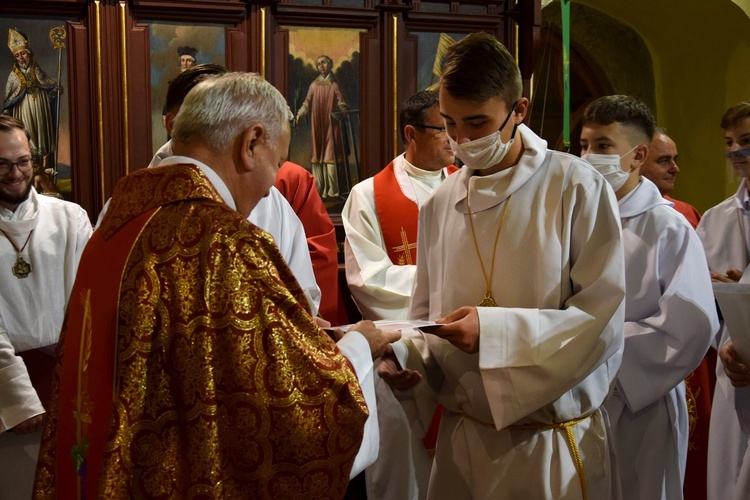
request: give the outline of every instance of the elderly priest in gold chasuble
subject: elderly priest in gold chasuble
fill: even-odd
[[[53,401],[45,427],[35,486],[37,497],[140,498],[300,498],[342,498],[350,476],[375,459],[368,438],[360,448],[370,403],[372,361],[399,333],[379,331],[369,322],[358,323],[336,344],[312,319],[304,295],[269,235],[245,220],[251,209],[268,192],[288,149],[290,113],[282,95],[262,78],[242,73],[231,73],[205,81],[191,91],[177,117],[173,133],[174,156],[156,168],[140,170],[118,182],[108,213],[84,253],[63,331],[53,383]]]

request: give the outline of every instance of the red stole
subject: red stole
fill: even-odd
[[[391,261],[396,265],[416,265],[417,232],[419,208],[416,202],[406,197],[398,183],[395,172],[394,162],[391,162],[387,167],[373,177],[375,207],[383,236],[386,251]],[[449,175],[457,171],[457,167],[451,165],[447,167]]]
[[[135,241],[155,210],[150,210],[132,220],[106,242],[101,231],[95,232],[86,247],[81,259],[80,269],[107,269],[107,273],[78,273],[70,298],[66,323],[63,329],[65,337],[63,358],[57,402],[56,485],[57,491],[76,498],[98,498],[104,451],[111,425],[116,381],[114,377],[117,347],[118,308],[111,305],[119,303],[120,282],[126,262]],[[91,356],[92,352],[110,354]]]

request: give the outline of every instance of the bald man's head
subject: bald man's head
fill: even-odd
[[[680,170],[677,164],[678,153],[676,146],[673,140],[663,132],[658,132],[654,137],[649,147],[649,153],[641,169],[640,173],[654,183],[658,188],[662,195],[666,195],[674,189],[675,185],[676,177]]]

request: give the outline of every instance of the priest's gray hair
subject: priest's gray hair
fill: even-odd
[[[292,115],[286,101],[280,92],[264,79],[256,74],[235,72],[209,78],[196,86],[188,93],[175,119],[172,136],[174,140],[182,143],[199,142],[218,153],[226,152],[237,136],[252,126],[258,124],[263,125],[270,148],[276,146],[278,141],[289,125]]]

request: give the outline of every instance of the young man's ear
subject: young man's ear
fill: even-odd
[[[641,144],[636,148],[634,152],[633,163],[633,167],[637,168],[643,165],[647,158],[649,150],[647,145]]]
[[[515,125],[522,123],[528,111],[529,107],[529,101],[526,97],[521,97],[516,104],[513,110],[514,114],[512,120]]]

